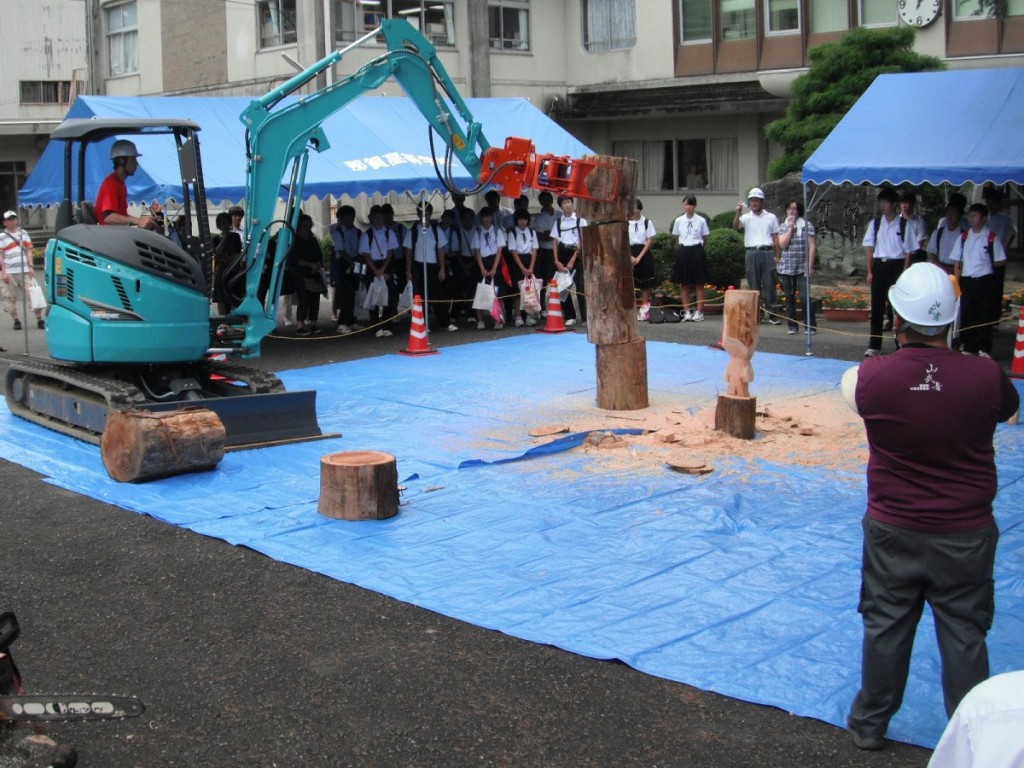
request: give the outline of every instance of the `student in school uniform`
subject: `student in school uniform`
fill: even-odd
[[[704,288],[708,275],[708,267],[705,245],[710,230],[706,219],[696,213],[697,199],[692,193],[684,198],[684,213],[674,221],[671,233],[677,237],[678,246],[674,274],[674,281],[680,284],[681,296],[684,312],[683,321],[703,322]],[[691,311],[691,287],[696,292],[696,309]]]
[[[966,206],[966,198],[961,193],[952,193],[947,204],[945,217],[941,220],[930,236],[926,249],[929,261],[944,269],[947,273],[952,274],[954,270],[954,264],[952,258],[952,251],[957,244],[963,231],[969,226],[964,214]]]
[[[579,317],[576,317],[575,304],[566,305],[566,316],[565,325],[569,328],[578,322],[582,324],[586,322],[586,299],[583,293],[584,283],[584,261],[581,257],[580,243],[580,228],[587,226],[587,221],[576,214],[574,210],[574,199],[564,195],[557,200],[563,214],[556,220],[549,234],[554,242],[554,257],[556,272],[574,273],[573,285],[578,301]],[[571,297],[560,296],[563,304]]]
[[[421,204],[417,208],[420,219],[407,229],[403,245],[407,280],[412,281],[414,293],[429,302],[425,309],[433,312],[439,326],[451,332],[457,331],[458,327],[450,322],[447,287],[448,277],[446,263],[448,242],[446,234],[436,221],[432,221],[433,207],[430,203]]]
[[[993,325],[998,319],[997,303],[994,298],[1001,283],[999,278],[1005,268],[1006,254],[999,239],[986,225],[988,214],[987,206],[977,202],[968,209],[970,228],[962,233],[952,254],[954,270],[962,292],[961,303],[961,339],[964,352],[984,357],[991,357]]]
[[[364,281],[368,287],[375,277],[383,277],[388,287],[388,302],[386,308],[385,321],[375,333],[376,338],[393,336],[390,326],[397,312],[398,292],[394,277],[395,261],[399,252],[400,245],[393,230],[385,225],[384,213],[381,206],[374,205],[370,210],[370,226],[362,235],[360,239],[359,251],[367,267],[367,272],[364,276]],[[369,310],[371,326],[379,326],[381,309],[374,307]]]
[[[509,257],[508,262],[514,293],[519,290],[520,281],[534,278],[537,259],[538,243],[536,234],[530,226],[531,215],[524,209],[520,209],[514,214],[515,225],[506,231],[507,250]],[[520,328],[524,325],[535,326],[536,320],[524,310],[515,311],[515,305],[519,303],[514,301],[515,326]]]
[[[499,297],[510,290],[501,275],[502,254],[506,244],[505,232],[494,224],[495,214],[490,208],[483,208],[479,214],[479,225],[473,231],[472,246],[477,265],[478,281],[493,281],[495,289]],[[485,329],[485,312],[477,309],[477,330]],[[504,323],[495,323],[494,327],[495,331],[504,329]]]
[[[538,196],[538,202],[542,208],[533,218],[532,224],[538,240],[538,254],[535,275],[543,281],[546,290],[555,275],[554,256],[554,241],[551,236],[551,232],[560,213],[554,207],[552,193],[543,190]],[[546,303],[542,310],[542,315],[546,315]]]
[[[655,266],[653,254],[651,250],[652,240],[656,233],[653,222],[643,216],[643,205],[641,200],[637,199],[628,223],[628,234],[635,287],[641,290],[641,301],[638,313],[638,321],[643,322],[648,320],[650,309],[651,290],[655,282]]]

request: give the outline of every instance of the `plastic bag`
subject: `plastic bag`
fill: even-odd
[[[560,299],[563,301],[567,300],[570,292],[574,285],[574,279],[575,271],[568,271],[564,272],[557,272],[555,277]]]
[[[33,311],[44,310],[48,305],[43,291],[34,278],[30,278],[28,283],[30,304]]]
[[[529,315],[536,316],[540,314],[541,310],[541,305],[540,292],[544,282],[538,278],[525,278],[519,282],[520,298],[520,309],[524,311]]]
[[[477,284],[476,290],[472,306],[474,310],[490,311],[492,310],[496,295],[492,278],[490,281],[486,279]]]
[[[494,300],[490,310],[490,313],[496,325],[504,324],[505,320],[504,314],[503,303],[501,299],[496,297]]]
[[[384,276],[378,276],[374,278],[366,292],[366,297],[363,304],[364,309],[371,310],[387,306],[388,302],[388,287]]]
[[[400,297],[398,303],[398,310],[401,311],[410,310],[413,305],[413,284],[411,280],[406,283],[406,285]]]

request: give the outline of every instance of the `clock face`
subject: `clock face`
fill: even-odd
[[[934,21],[939,15],[941,8],[941,0],[897,0],[897,8],[899,16],[906,24],[917,27],[923,27]]]

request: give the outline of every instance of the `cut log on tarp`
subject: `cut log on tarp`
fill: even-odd
[[[105,428],[100,440],[101,457],[109,475],[118,482],[142,482],[162,477],[215,468],[224,456],[225,429],[219,417],[211,411],[197,407],[165,412],[151,412],[144,410],[111,410],[107,415]]]
[[[321,457],[321,483],[318,510],[323,515],[334,518],[353,521],[387,519],[397,514],[399,502],[397,463],[395,457],[387,453],[366,450],[332,453]]]
[[[725,394],[719,394],[715,412],[715,429],[722,431],[734,437],[744,439],[754,439],[756,432],[755,425],[756,397],[738,397]]]
[[[587,156],[602,163],[587,178],[588,187],[592,190],[613,188],[615,176],[620,178],[616,196],[609,201],[579,200],[579,215],[589,223],[580,231],[587,313],[587,339],[598,346],[597,405],[608,410],[630,410],[648,407],[646,351],[637,323],[633,277],[627,221],[635,206],[637,163],[632,159],[604,156]]]

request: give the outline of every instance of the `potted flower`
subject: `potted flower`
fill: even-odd
[[[837,288],[824,291],[821,297],[823,312],[826,320],[835,321],[865,321],[869,318],[870,306],[870,295],[865,291],[857,289],[843,288]]]
[[[724,309],[724,291],[718,287],[710,283],[704,285],[704,313],[713,315],[722,313]]]

